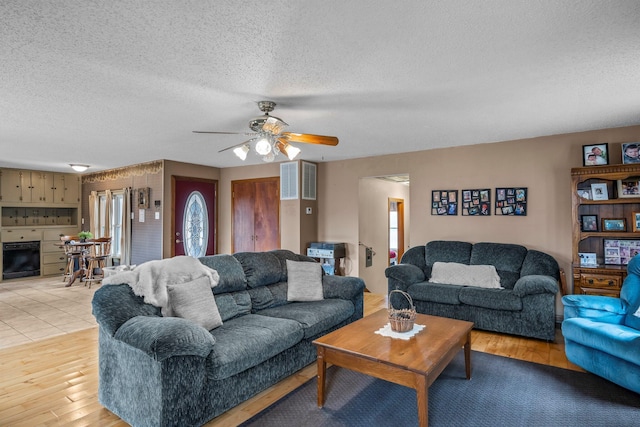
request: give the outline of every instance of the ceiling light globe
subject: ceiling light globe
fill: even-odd
[[[286,154],[289,159],[289,160],[293,160],[301,151],[299,148],[289,145],[286,150]]]
[[[272,151],[272,147],[270,142],[269,141],[266,137],[262,137],[264,138],[261,138],[256,142],[255,149],[257,153],[264,156],[268,154]]]
[[[234,154],[242,160],[244,161],[247,157],[247,155],[249,151],[249,148],[246,144],[236,148],[233,150]]]
[[[89,166],[90,165],[76,164],[70,164],[70,167],[74,170],[78,172],[83,172],[87,170]]]
[[[269,153],[263,156],[263,161],[268,163],[273,162],[275,158],[275,154],[273,152],[269,152]]]

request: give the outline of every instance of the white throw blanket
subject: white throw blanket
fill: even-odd
[[[136,267],[130,271],[126,271],[104,278],[102,282],[103,285],[116,284],[126,284],[131,287],[135,295],[142,296],[145,302],[161,308],[163,316],[171,316],[172,314],[168,301],[167,285],[185,283],[190,282],[204,276],[208,277],[213,289],[219,282],[219,276],[216,270],[202,264],[198,259],[188,256],[177,256],[173,258],[146,262]]]

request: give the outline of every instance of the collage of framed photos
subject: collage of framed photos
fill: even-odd
[[[457,216],[458,208],[458,190],[436,190],[432,192],[432,215],[446,216],[449,215]]]
[[[600,143],[602,144],[583,145],[583,166],[587,166],[606,165],[610,164],[609,147],[609,143]],[[621,150],[622,164],[627,164],[640,163],[640,142],[628,142],[626,143],[621,143]]]
[[[461,190],[462,201],[458,200],[458,190],[432,190],[432,207],[431,214],[441,216],[454,216],[458,214],[458,206],[461,202],[461,216],[490,216],[492,203],[491,200],[491,189],[485,188],[483,189],[465,189]],[[502,216],[527,216],[528,189],[525,187],[500,187],[495,189],[495,197],[494,214]]]

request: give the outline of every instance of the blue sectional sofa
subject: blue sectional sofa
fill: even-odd
[[[564,320],[562,324],[562,330],[565,341],[565,350],[567,358],[573,363],[591,372],[630,390],[640,393],[640,256],[635,256],[628,264],[628,274],[622,286],[620,298],[591,295],[567,295],[562,298],[564,306]]]
[[[457,241],[432,241],[424,245],[410,248],[403,256],[400,263],[386,269],[385,274],[388,280],[388,292],[397,289],[407,292],[413,299],[417,312],[475,322],[475,328],[536,338],[551,341],[555,340],[555,300],[559,287],[560,272],[558,264],[554,258],[540,251],[530,250],[520,245],[497,243],[472,243]],[[451,281],[440,278],[436,284],[433,274],[436,268],[443,265],[466,267],[473,267],[468,281],[460,280],[461,276],[451,277]],[[495,269],[496,276],[493,288],[481,287],[472,282],[480,268]],[[392,299],[391,303],[403,304],[401,299]]]
[[[220,278],[219,284],[212,289],[223,324],[210,331],[184,318],[162,316],[159,308],[146,303],[126,284],[104,285],[95,293],[92,304],[99,327],[99,402],[132,426],[194,426],[201,425],[316,360],[316,351],[312,343],[314,339],[362,317],[364,282],[356,277],[325,276],[321,278],[323,299],[309,302],[287,302],[287,260],[315,262],[310,258],[283,250],[266,252],[200,257],[201,263],[216,270]]]

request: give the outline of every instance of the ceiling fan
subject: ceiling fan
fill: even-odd
[[[223,152],[231,148],[240,159],[245,160],[250,149],[251,144],[255,143],[255,150],[265,162],[272,162],[279,153],[283,154],[292,160],[300,153],[299,149],[290,143],[302,143],[335,146],[339,143],[338,137],[286,132],[282,131],[289,125],[279,118],[268,114],[275,109],[276,103],[272,101],[258,101],[258,107],[265,114],[254,118],[249,121],[249,128],[254,132],[227,132],[205,131],[193,131],[194,133],[217,134],[235,134],[253,136],[250,140],[219,150]]]

